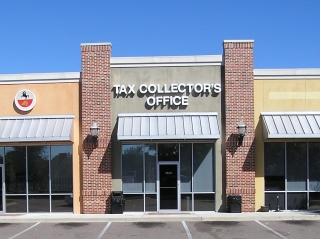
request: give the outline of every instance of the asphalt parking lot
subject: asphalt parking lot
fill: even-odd
[[[102,239],[106,238],[111,239],[131,238],[158,239],[168,238],[173,239],[183,238],[194,239],[199,238],[204,239],[209,238],[222,239],[258,239],[288,238],[299,239],[304,238],[313,239],[320,238],[320,221],[298,220],[294,221],[201,221],[196,221],[150,222],[98,222],[90,223],[82,222],[77,223],[73,222],[53,223],[0,223],[0,239],[11,239],[15,238],[20,239],[55,239],[59,238],[78,239]]]

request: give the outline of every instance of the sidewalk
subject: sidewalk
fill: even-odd
[[[217,213],[213,212],[207,213],[207,212],[175,213],[135,213],[113,214],[61,214],[63,213],[55,214],[42,214],[38,213],[22,214],[0,214],[0,223],[23,223],[46,222],[50,223],[73,222],[129,222],[172,221],[250,221],[257,220],[261,221],[284,220],[320,220],[320,212],[302,211],[292,212],[285,211],[281,212],[263,212],[241,213]]]

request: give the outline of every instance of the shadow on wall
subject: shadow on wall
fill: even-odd
[[[232,157],[235,157],[236,152],[238,152],[238,154],[246,154],[245,159],[242,166],[242,170],[245,171],[255,171],[255,164],[254,145],[254,140],[249,139],[247,140],[245,139],[251,136],[245,136],[244,140],[241,146],[238,146],[238,134],[231,134],[228,138],[226,143],[226,147],[227,151],[231,154]]]

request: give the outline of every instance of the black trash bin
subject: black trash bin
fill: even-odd
[[[112,214],[123,214],[125,201],[123,197],[123,192],[121,191],[113,191],[112,193],[111,204]]]
[[[228,196],[229,208],[229,212],[232,213],[241,213],[241,203],[242,205],[241,196],[239,195],[230,195]]]

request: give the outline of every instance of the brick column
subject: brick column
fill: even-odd
[[[253,41],[223,41],[224,53],[224,65],[225,69],[224,82],[225,97],[224,100],[225,110],[226,142],[226,196],[231,195],[241,195],[242,199],[242,212],[253,212],[255,209],[255,144],[254,140],[255,136],[254,121],[254,85],[253,62]],[[238,139],[237,126],[242,120],[247,127],[246,134],[241,147],[237,145]]]
[[[110,212],[110,197],[112,189],[111,142],[111,136],[112,132],[111,125],[111,90],[110,65],[111,43],[102,43],[100,44],[81,44],[82,62],[81,103],[80,105],[81,109],[82,152],[82,213],[102,214]],[[98,147],[94,149],[92,137],[90,135],[90,127],[94,122],[96,122],[100,128],[100,132],[98,140]]]

